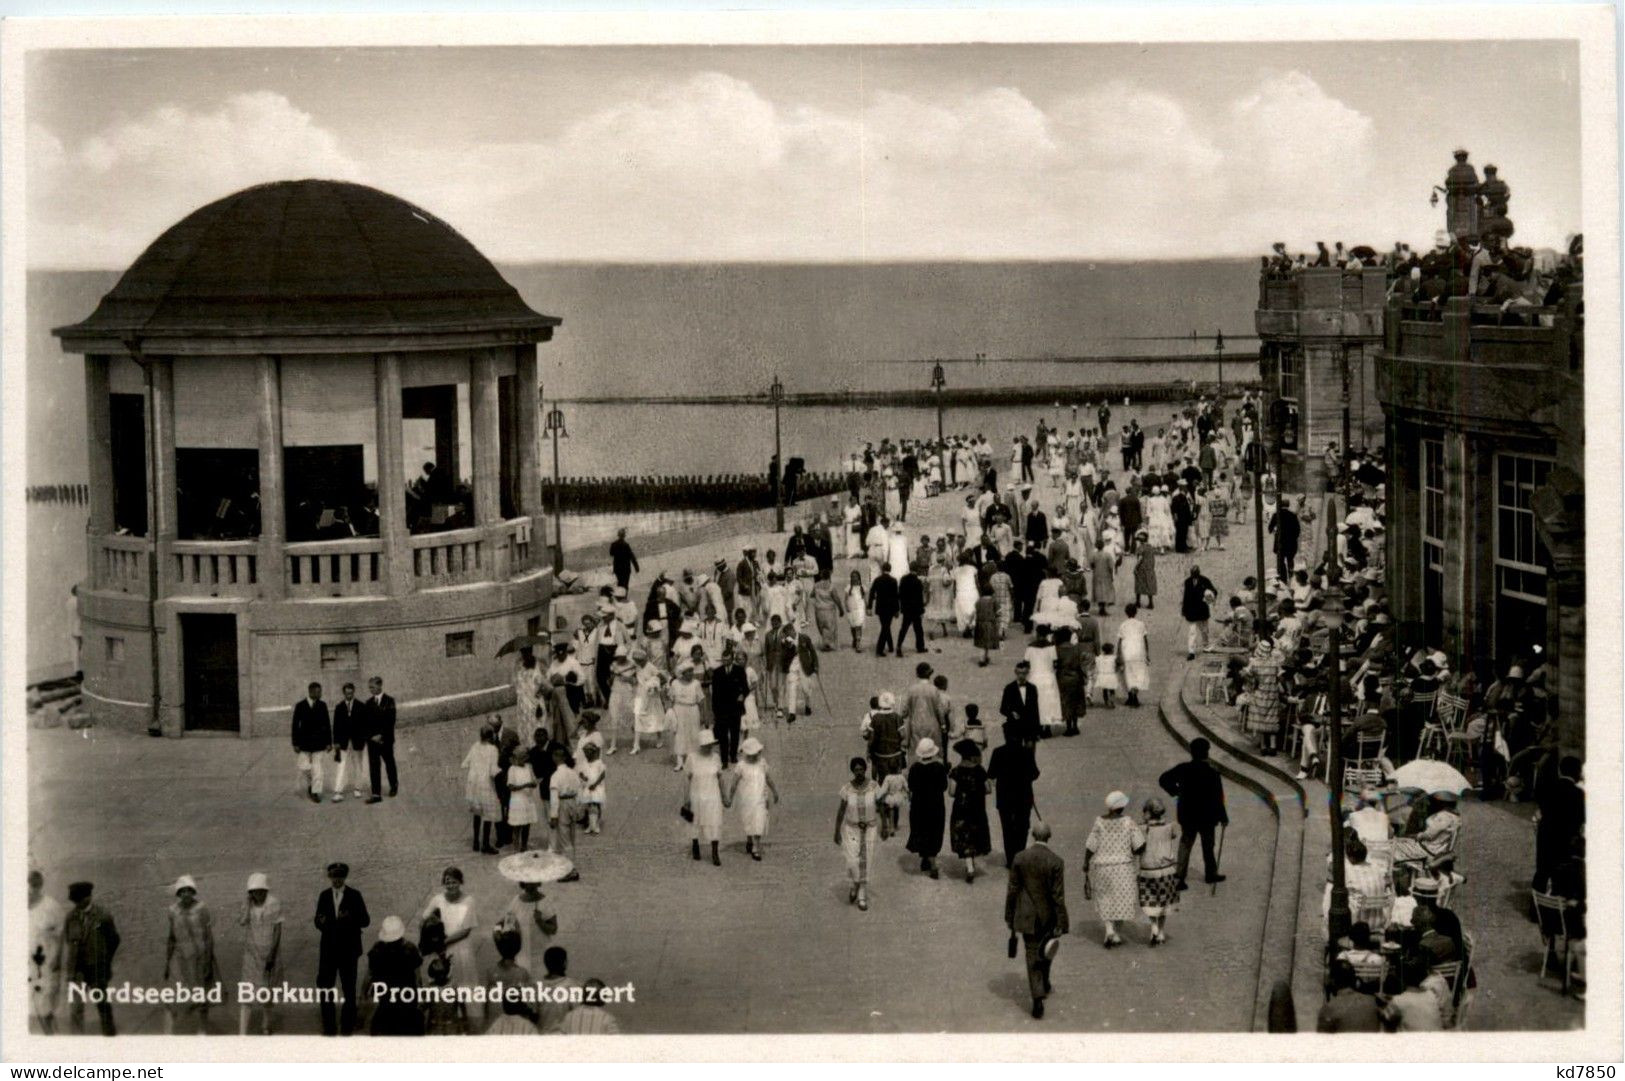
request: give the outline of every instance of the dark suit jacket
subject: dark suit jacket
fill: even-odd
[[[1160,776],[1159,785],[1177,800],[1177,820],[1181,826],[1191,829],[1229,822],[1224,802],[1222,777],[1209,762],[1192,760],[1176,765]]]
[[[312,702],[307,698],[299,701],[293,708],[292,729],[292,743],[295,749],[302,752],[324,752],[332,745],[332,733],[327,704],[323,701]]]
[[[320,933],[320,951],[323,956],[336,960],[346,960],[360,957],[362,950],[362,929],[370,925],[370,917],[361,893],[352,887],[346,886],[339,909],[335,913],[331,888],[324,889],[318,897],[314,922]]]
[[[989,779],[995,782],[995,806],[1001,811],[1021,811],[1030,809],[1033,805],[1032,786],[1039,774],[1034,753],[1029,747],[1006,744],[995,748],[989,758],[988,771]]]
[[[878,616],[885,617],[895,616],[899,609],[899,599],[898,582],[892,575],[883,573],[875,578],[871,586],[868,601],[869,606]]]
[[[1025,537],[1029,544],[1045,545],[1049,539],[1049,529],[1047,517],[1041,510],[1035,510],[1027,516],[1025,531]]]
[[[714,669],[711,679],[712,711],[719,720],[734,720],[743,716],[745,698],[749,692],[747,670],[743,665],[733,667],[721,666]]]
[[[1022,727],[1022,731],[1032,738],[1037,738],[1040,727],[1040,717],[1036,686],[1029,682],[1023,687],[1013,680],[1003,690],[1000,707],[1000,715],[1007,720],[1015,719]]]
[[[1280,510],[1272,517],[1269,526],[1270,531],[1275,534],[1274,550],[1278,553],[1297,553],[1301,528],[1299,519],[1295,512],[1288,510]]]
[[[922,580],[912,571],[902,576],[898,583],[898,601],[900,610],[905,614],[919,615],[924,613],[926,605],[924,585]]]
[[[342,748],[347,747],[361,749],[365,744],[368,732],[367,720],[369,711],[364,700],[357,699],[348,703],[342,700],[334,704],[332,712],[332,730],[334,746]]]
[[[1142,523],[1143,519],[1141,503],[1137,495],[1125,494],[1119,501],[1118,509],[1120,521],[1126,536],[1132,537]]]
[[[1094,654],[1078,642],[1069,642],[1056,646],[1056,677],[1059,685],[1079,686],[1087,682],[1087,678],[1094,666]]]
[[[1098,621],[1091,615],[1085,612],[1080,612],[1079,621],[1079,628],[1075,638],[1077,643],[1090,658],[1097,657],[1100,651],[1100,629]]]
[[[1043,843],[1035,842],[1016,856],[1010,867],[1005,910],[1005,922],[1012,932],[1042,936],[1063,935],[1069,932],[1069,918],[1064,896],[1064,859]]]
[[[395,743],[396,702],[389,694],[380,694],[377,705],[372,705],[370,697],[368,703],[368,714],[369,738],[376,736],[383,745],[390,746]]]

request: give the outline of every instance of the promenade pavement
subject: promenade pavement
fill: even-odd
[[[1150,615],[1154,690],[1139,709],[1089,710],[1081,737],[1048,739],[1039,748],[1038,808],[1055,829],[1054,847],[1065,859],[1073,934],[1062,945],[1046,1020],[1030,1019],[1021,962],[1006,959],[1002,853],[973,885],[963,881],[959,859],[945,855],[940,882],[922,875],[900,836],[883,844],[873,876],[870,912],[847,905],[843,858],[831,834],[848,758],[863,751],[857,725],[870,695],[912,683],[916,657],[876,659],[871,619],[862,654],[840,649],[824,656],[823,692],[812,716],[759,730],[784,801],[774,811],[764,862],[750,861],[732,811],[728,813],[721,868],[689,860],[686,827],[677,814],[685,789],[665,752],[610,757],[605,833],[579,841],[580,882],[550,886],[574,976],[636,985],[636,1003],[615,1008],[623,1029],[631,1032],[1245,1031],[1251,1019],[1275,824],[1270,810],[1239,785],[1227,785],[1232,821],[1222,858],[1229,880],[1214,892],[1195,884],[1170,921],[1168,945],[1148,950],[1144,925],[1127,929],[1125,948],[1107,952],[1081,877],[1084,838],[1108,791],[1121,787],[1137,812],[1162,770],[1186,757],[1157,721],[1154,704],[1184,661],[1177,587],[1186,563],[1171,556],[1163,561],[1161,601]],[[404,729],[400,735],[401,796],[370,806],[355,800],[314,805],[298,794],[292,750],[285,741],[190,737],[169,741],[103,731],[30,730],[30,858],[59,897],[71,879],[90,878],[124,934],[115,979],[155,984],[162,971],[168,884],[180,873],[193,874],[214,913],[222,975],[233,982],[239,970],[242,888],[249,871],[266,870],[287,915],[285,976],[296,986],[314,981],[316,938],[310,921],[328,860],[345,859],[373,914],[369,945],[386,914],[415,918],[449,864],[463,868],[485,928],[515,891],[495,873],[496,857],[473,854],[458,765],[482,718]],[[1027,641],[1017,636],[980,669],[970,643],[956,638],[930,642],[929,662],[948,675],[955,702],[979,702],[996,746],[998,697]],[[733,536],[648,559],[635,588],[659,569],[703,568],[720,556],[736,558],[744,539]],[[1239,579],[1251,551],[1235,534],[1230,549],[1201,556],[1202,567],[1220,585]],[[914,533],[940,533],[963,502],[951,493],[910,509]],[[284,1010],[280,1031],[316,1032],[315,1009]],[[159,1017],[130,1007],[120,1012],[125,1031],[158,1032]],[[214,1031],[235,1030],[234,1007],[210,1019]],[[495,960],[487,932],[481,931],[481,964]],[[1132,588],[1127,564],[1119,576],[1120,598]],[[1102,624],[1114,635],[1121,605]]]

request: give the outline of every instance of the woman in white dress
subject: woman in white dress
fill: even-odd
[[[976,604],[979,596],[978,573],[974,563],[967,557],[963,557],[952,572],[954,591],[954,612],[956,624],[962,635],[968,633],[974,622]]]
[[[1139,705],[1139,694],[1150,690],[1148,634],[1145,624],[1137,618],[1138,605],[1132,603],[1125,606],[1125,618],[1118,629],[1117,652],[1122,669],[1127,696],[1126,701],[1130,707]]]
[[[683,662],[678,666],[676,682],[671,685],[670,727],[673,731],[674,771],[683,769],[685,760],[694,753],[701,735],[700,704],[705,692],[695,677],[695,669],[691,662]]]
[[[721,788],[721,763],[716,751],[716,737],[710,730],[700,732],[695,752],[686,761],[687,783],[687,800],[685,805],[690,815],[691,857],[697,861],[701,859],[701,842],[709,842],[712,865],[720,866],[719,846],[724,804]]]
[[[850,497],[842,512],[842,519],[844,526],[844,547],[833,547],[832,551],[843,551],[847,559],[860,559],[863,554],[863,539],[861,525],[862,513],[858,498]]]
[[[419,916],[419,925],[437,912],[444,928],[446,955],[450,965],[450,985],[457,987],[480,986],[481,978],[477,961],[477,939],[474,935],[479,926],[474,897],[463,892],[464,875],[458,867],[449,867],[442,873],[442,890],[431,896]]]
[[[752,737],[744,740],[740,746],[741,761],[737,767],[727,795],[727,803],[738,805],[741,827],[746,836],[746,851],[756,861],[762,860],[762,843],[769,826],[769,800],[776,802],[780,799],[768,765],[761,756],[764,748],[760,741]]]
[[[1056,652],[1046,632],[1041,630],[1032,644],[1028,646],[1024,654],[1024,659],[1030,666],[1030,679],[1037,691],[1040,724],[1046,728],[1062,725],[1060,699],[1055,670]]]
[[[661,747],[667,709],[663,692],[665,678],[661,668],[650,660],[647,650],[640,646],[633,649],[632,658],[637,667],[636,682],[636,696],[634,700],[634,729],[630,754],[635,755],[640,752],[640,742],[645,735],[652,737],[655,750]]]
[[[1074,474],[1067,478],[1065,488],[1065,497],[1064,502],[1066,517],[1075,523],[1081,523],[1082,512],[1085,501],[1083,481],[1080,475]]]
[[[895,521],[899,516],[901,507],[898,477],[888,465],[884,473],[884,511],[886,516]]]
[[[846,616],[852,639],[852,646],[855,652],[859,651],[861,634],[867,615],[867,597],[859,571],[853,570],[851,574],[846,596]]]
[[[1175,529],[1172,517],[1170,499],[1164,486],[1154,486],[1153,493],[1148,502],[1147,531],[1150,543],[1160,551],[1165,552],[1172,549],[1175,538]]]

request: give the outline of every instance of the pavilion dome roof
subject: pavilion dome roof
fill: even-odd
[[[87,320],[54,330],[71,350],[77,342],[137,339],[158,350],[162,340],[502,332],[518,339],[545,340],[562,320],[533,311],[488,259],[450,225],[406,201],[370,187],[338,181],[307,179],[269,183],[245,189],[199,208],[166,230],[135,260]]]

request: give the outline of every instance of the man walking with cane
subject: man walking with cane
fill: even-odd
[[[1206,883],[1216,885],[1227,877],[1219,873],[1215,844],[1215,828],[1228,825],[1221,776],[1208,760],[1210,745],[1206,739],[1198,738],[1190,743],[1191,760],[1171,768],[1159,777],[1159,785],[1177,800],[1177,818],[1181,833],[1176,879],[1178,890],[1188,889],[1186,881],[1191,852],[1198,835],[1201,841]]]

